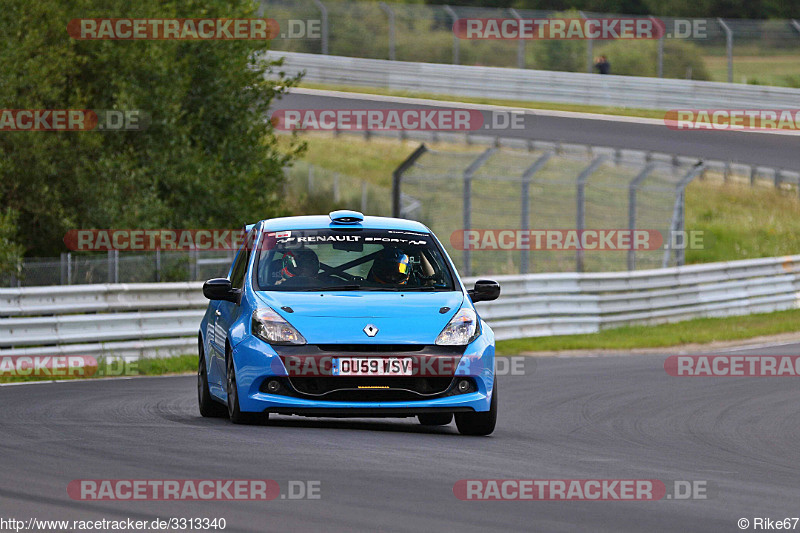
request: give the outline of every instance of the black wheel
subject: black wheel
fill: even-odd
[[[496,425],[497,413],[497,392],[498,390],[496,377],[493,386],[492,398],[490,404],[490,410],[485,412],[455,413],[455,419],[456,425],[460,433],[464,435],[490,435],[494,430]]]
[[[202,343],[202,338],[199,341],[199,359],[197,377],[198,401],[200,414],[204,417],[225,417],[227,413],[225,406],[214,400],[210,393],[204,354]]]
[[[427,426],[439,426],[448,425],[453,419],[453,413],[427,413],[425,414],[421,414],[417,416],[420,424]]]
[[[262,415],[259,413],[252,413],[240,411],[238,395],[238,391],[232,355],[229,351],[226,358],[227,362],[226,368],[227,380],[227,409],[230,420],[235,424],[250,424],[255,423],[269,415]]]

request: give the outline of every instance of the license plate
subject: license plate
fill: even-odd
[[[413,369],[413,358],[376,358],[354,357],[341,357],[339,358],[333,358],[332,375],[351,376],[411,376]]]

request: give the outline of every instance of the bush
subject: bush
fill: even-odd
[[[600,53],[607,56],[611,65],[611,74],[621,75],[654,77],[658,75],[658,41],[617,41],[603,45]],[[695,80],[709,80],[710,78],[703,61],[700,50],[696,45],[684,41],[672,40],[665,40],[664,47],[664,70],[663,74],[665,78],[686,78],[688,69],[691,68],[691,78]]]
[[[5,212],[0,212],[0,278],[8,276],[20,276],[20,263],[23,252],[23,246],[17,242],[17,223],[18,213],[10,208],[6,208]]]

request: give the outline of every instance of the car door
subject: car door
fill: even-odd
[[[231,325],[238,318],[242,307],[237,303],[226,301],[218,301],[215,313],[214,341],[215,349],[215,355],[213,363],[214,382],[221,386],[225,385],[226,374],[225,359],[226,343]],[[247,237],[243,246],[238,253],[230,273],[231,287],[235,290],[242,290],[255,238],[255,233],[253,229]]]

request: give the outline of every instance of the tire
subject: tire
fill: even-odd
[[[232,355],[229,350],[226,359],[227,409],[229,419],[235,424],[254,424],[268,417],[268,414],[241,412],[239,404],[238,391]]]
[[[210,393],[204,354],[202,343],[202,338],[199,341],[199,357],[197,377],[198,399],[199,409],[201,416],[218,418],[227,416],[227,411],[224,405],[214,400]]]
[[[493,388],[493,392],[489,411],[483,412],[461,413],[455,413],[455,419],[456,425],[460,433],[464,435],[472,435],[481,436],[490,434],[495,430],[497,415],[497,399],[498,393],[497,381],[495,377]]]
[[[428,426],[441,426],[448,425],[453,419],[453,413],[427,413],[418,415],[417,417],[421,425]]]

